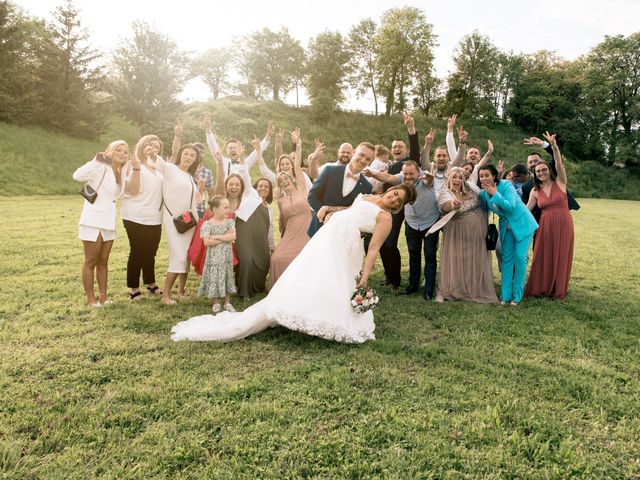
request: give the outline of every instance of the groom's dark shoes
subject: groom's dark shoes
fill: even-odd
[[[418,292],[418,288],[412,287],[407,287],[407,288],[399,292],[400,295],[410,295],[415,293]]]

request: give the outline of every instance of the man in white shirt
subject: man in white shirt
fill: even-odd
[[[229,139],[227,146],[227,157],[223,155],[223,161],[225,178],[232,173],[239,173],[240,164],[239,157],[241,142],[236,139]],[[207,142],[212,155],[219,151],[219,147],[212,131],[210,113],[205,113],[203,120]],[[270,140],[274,132],[273,123],[269,120],[266,134],[260,144],[263,152],[269,146]],[[246,164],[250,170],[257,160],[257,155],[254,149],[246,158]]]

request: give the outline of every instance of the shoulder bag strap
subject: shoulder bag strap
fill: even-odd
[[[194,182],[192,177],[190,177],[191,179],[191,196],[189,210],[190,212],[192,208],[193,199],[194,183]],[[163,205],[172,218],[173,216],[172,212],[169,209],[166,203],[163,198],[159,211],[160,210],[161,210]]]
[[[104,167],[102,176],[99,183],[97,187],[95,188],[96,192],[98,191],[103,181],[106,174],[106,172],[107,166],[105,165]]]

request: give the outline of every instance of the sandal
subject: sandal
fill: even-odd
[[[161,295],[162,293],[157,285],[153,287],[146,286],[148,287],[146,287],[149,293],[149,295]]]
[[[138,291],[134,293],[129,292],[129,296],[130,300],[135,301],[143,300],[142,299],[142,293],[139,291]]]
[[[212,313],[215,314],[220,312],[221,310],[221,305],[218,303],[212,305]]]
[[[96,302],[88,305],[91,307],[94,308],[99,308],[103,306],[100,302]]]

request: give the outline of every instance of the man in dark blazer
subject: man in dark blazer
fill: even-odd
[[[330,165],[324,168],[320,176],[313,185],[308,195],[308,201],[313,211],[312,219],[307,233],[311,238],[322,225],[327,214],[349,207],[360,193],[368,194],[372,192],[372,184],[361,174],[362,170],[370,165],[375,155],[375,148],[371,143],[363,142],[357,146],[348,165]]]

